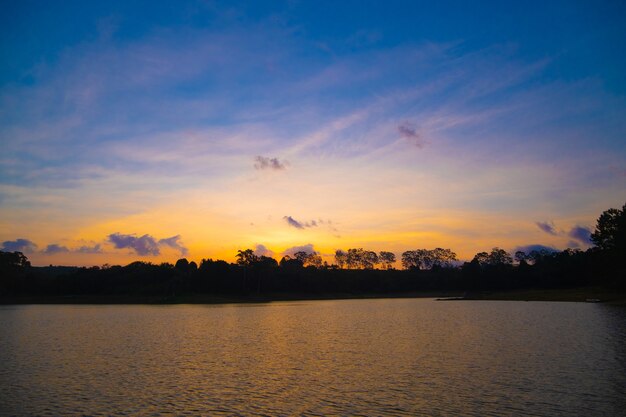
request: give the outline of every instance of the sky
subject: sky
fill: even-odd
[[[208,258],[232,261],[240,248],[278,259],[297,250],[317,251],[331,264],[336,249],[360,248],[396,253],[421,248],[450,247],[463,261],[496,246],[509,250],[588,248],[597,217],[607,208],[624,206],[626,195],[626,3],[617,1],[486,2],[354,1],[186,1],[60,2],[8,0],[0,16],[0,250],[24,252],[34,265],[79,265],[126,264],[136,260],[156,263]]]

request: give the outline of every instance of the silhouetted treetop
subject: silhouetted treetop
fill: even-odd
[[[510,265],[513,263],[513,259],[508,252],[501,248],[495,247],[490,253],[484,252],[479,252],[474,256],[473,261],[478,262],[482,266],[495,266]]]
[[[620,209],[611,208],[603,212],[598,219],[595,231],[591,235],[591,239],[593,243],[603,250],[611,251],[616,250],[622,253],[626,253],[626,204]]]
[[[414,269],[427,270],[436,267],[444,267],[448,268],[453,266],[454,262],[458,261],[454,252],[449,249],[436,248],[432,250],[424,249],[418,249],[404,252],[401,259],[403,267],[406,269]]]
[[[393,265],[396,261],[396,257],[394,253],[386,251],[380,251],[378,256],[380,264],[383,269],[392,269]]]

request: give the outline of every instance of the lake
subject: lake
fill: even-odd
[[[622,416],[626,407],[626,308],[599,304],[542,302],[459,301],[442,302],[429,299],[382,299],[285,302],[262,304],[199,305],[56,305],[0,306],[0,415],[147,415],[233,415],[504,416]]]

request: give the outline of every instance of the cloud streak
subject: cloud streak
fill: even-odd
[[[411,142],[412,144],[421,149],[426,145],[426,143],[417,132],[417,127],[413,124],[408,122],[404,122],[397,127],[397,130],[401,137]]]
[[[255,161],[254,165],[255,169],[260,170],[272,170],[276,171],[285,170],[289,164],[286,160],[281,162],[278,158],[274,157],[273,158],[261,156],[260,155],[255,157]]]
[[[558,233],[555,228],[553,223],[551,222],[536,222],[535,224],[543,231],[548,234],[555,236],[559,234]]]
[[[295,219],[291,216],[284,216],[283,218],[287,223],[288,225],[301,230],[308,228],[316,227],[319,225],[318,221],[314,220],[313,220],[306,222],[299,221]]]

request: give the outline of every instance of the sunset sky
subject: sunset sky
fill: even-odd
[[[450,247],[464,260],[498,245],[510,252],[536,244],[558,249],[589,247],[588,235],[601,211],[626,203],[626,6],[624,2],[402,2],[384,1],[163,2],[5,1],[0,20],[0,250],[22,250],[35,265],[82,265],[125,264],[135,260],[154,262],[209,258],[233,261],[237,250],[249,248],[277,258],[296,247],[317,250],[331,263],[334,250],[358,247],[396,252],[420,248]]]

